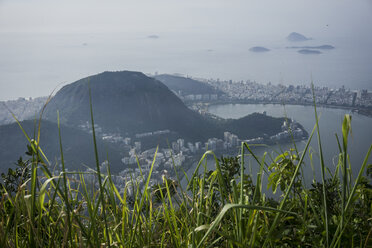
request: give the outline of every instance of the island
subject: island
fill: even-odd
[[[309,40],[311,40],[311,38],[309,38],[301,34],[296,32],[294,32],[290,33],[287,37],[287,40],[293,42],[301,42]]]
[[[335,47],[331,45],[321,45],[319,46],[295,46],[287,47],[285,48],[292,49],[315,49],[326,50],[330,50],[335,49]]]
[[[264,47],[258,46],[254,46],[256,47],[251,47],[249,50],[249,51],[259,53],[267,52],[271,50],[269,49]]]
[[[322,52],[318,50],[304,49],[300,49],[302,50],[298,50],[298,53],[307,55],[310,54],[322,54]]]

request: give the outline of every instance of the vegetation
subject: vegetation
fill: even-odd
[[[69,169],[79,170],[86,170],[84,164],[90,165],[95,163],[94,152],[92,148],[92,138],[90,134],[76,128],[65,126],[60,128],[63,133],[64,159]],[[14,123],[6,125],[0,125],[0,159],[0,173],[5,171],[22,155],[23,155],[28,142],[21,131],[17,123]],[[40,143],[39,143],[48,159],[53,162],[58,160],[60,165],[60,154],[58,130],[58,125],[50,121],[42,120],[40,124]],[[115,144],[106,141],[102,139],[97,139],[97,145],[99,148],[99,153],[100,157],[104,158],[109,155],[112,166],[112,171],[115,172],[122,170],[121,161],[123,149]],[[37,122],[30,120],[25,120],[20,123],[27,134],[33,134],[35,129],[38,125]],[[56,164],[52,163],[52,167]],[[25,155],[29,157],[31,155]]]
[[[174,181],[165,178],[162,184],[150,187],[152,168],[142,188],[135,178],[128,182],[123,192],[114,185],[108,164],[107,175],[100,173],[99,160],[93,126],[94,151],[97,168],[88,176],[94,176],[98,186],[97,188],[86,180],[87,175],[80,172],[66,172],[63,154],[63,143],[59,132],[59,142],[61,153],[62,173],[56,176],[52,173],[48,161],[39,145],[39,134],[32,140],[26,135],[29,141],[28,160],[18,162],[22,171],[27,169],[27,173],[10,172],[11,180],[4,180],[1,191],[0,210],[0,247],[372,247],[372,187],[368,159],[372,149],[371,145],[355,179],[353,177],[347,151],[349,133],[351,132],[351,117],[347,115],[342,124],[342,137],[339,143],[339,159],[336,171],[332,174],[326,175],[327,168],[322,159],[321,138],[318,131],[320,163],[319,167],[322,172],[322,181],[313,183],[309,188],[305,186],[301,169],[308,150],[310,141],[318,127],[317,121],[303,152],[293,149],[284,152],[272,158],[265,153],[262,157],[257,157],[249,145],[242,142],[240,156],[216,158],[212,151],[207,151],[202,157],[192,177],[187,179],[187,187],[182,186],[179,176],[175,170],[178,180]],[[247,174],[245,168],[248,155],[253,158],[258,169],[257,175]],[[206,160],[209,155],[215,158],[215,170],[207,171]],[[269,190],[279,196],[273,200],[265,196]],[[268,188],[264,187],[263,182],[265,176],[268,181]],[[93,123],[93,112],[90,119]]]

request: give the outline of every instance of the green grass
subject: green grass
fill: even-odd
[[[164,182],[149,188],[153,165],[147,178],[143,178],[145,183],[143,192],[136,178],[127,182],[124,190],[116,188],[112,180],[109,164],[105,175],[100,170],[95,135],[93,129],[93,146],[96,156],[96,170],[88,174],[96,178],[99,188],[93,187],[86,179],[87,173],[77,172],[66,172],[63,156],[62,133],[60,129],[60,141],[62,172],[55,176],[51,171],[50,164],[36,141],[25,134],[30,143],[30,159],[25,162],[23,169],[30,168],[30,177],[16,176],[16,187],[12,190],[4,181],[0,197],[0,247],[333,247],[372,247],[372,185],[366,174],[372,144],[366,151],[366,155],[356,178],[352,177],[347,150],[348,136],[351,131],[351,117],[346,114],[342,127],[342,142],[343,146],[339,145],[340,159],[334,174],[326,177],[327,166],[324,164],[317,113],[315,108],[316,123],[303,151],[291,150],[282,152],[273,159],[265,153],[262,157],[258,157],[247,143],[242,143],[239,156],[219,159],[209,150],[202,156],[192,177],[187,179],[187,188],[181,188],[180,178],[176,169],[177,181],[164,178]],[[321,171],[321,182],[315,182],[306,188],[301,172],[314,134],[318,136],[320,163],[313,168]],[[253,159],[252,166],[257,166],[258,171],[256,175],[246,173],[247,156]],[[215,170],[208,171],[206,165],[206,157],[214,157]],[[267,197],[265,192],[276,192],[276,199]],[[263,185],[264,177],[268,180],[269,186]],[[91,105],[92,126],[94,127],[93,111]],[[134,193],[132,197],[128,195],[128,189]]]

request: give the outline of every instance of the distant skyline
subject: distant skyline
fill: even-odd
[[[166,0],[120,1],[116,0],[107,2],[92,0],[77,1],[35,0],[0,0],[0,100],[15,99],[19,97],[32,97],[49,95],[55,88],[92,74],[96,74],[106,70],[133,70],[154,73],[181,73],[196,77],[241,80],[254,80],[262,83],[307,84],[313,78],[316,84],[333,87],[362,88],[372,89],[372,27],[372,1],[368,0],[353,1],[349,0],[310,1],[296,0],[267,1],[219,0],[196,0],[180,1]],[[333,45],[336,49],[317,55],[305,55],[284,48],[288,46],[317,46],[326,44]],[[288,43],[285,38],[290,32],[297,32],[314,39],[301,43]],[[253,54],[248,49],[256,46],[266,47],[271,50],[267,53]]]

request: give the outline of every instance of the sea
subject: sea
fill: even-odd
[[[183,31],[149,33],[145,32],[87,33],[0,33],[0,100],[8,100],[20,97],[30,97],[47,96],[64,85],[88,76],[107,71],[131,70],[154,74],[169,73],[177,73],[198,78],[228,80],[250,80],[265,84],[269,82],[276,84],[309,85],[312,80],[315,85],[339,88],[343,85],[351,89],[372,89],[372,77],[370,40],[360,39],[350,36],[347,32],[337,37],[331,36],[326,32],[320,32],[314,35],[312,40],[299,43],[286,41],[287,31],[264,35],[242,34],[205,33],[194,30],[189,32]],[[317,46],[326,44],[331,45],[336,49],[322,51],[322,54],[299,54],[297,49],[289,49],[290,46]],[[250,47],[263,46],[271,51],[262,53],[251,52]]]

